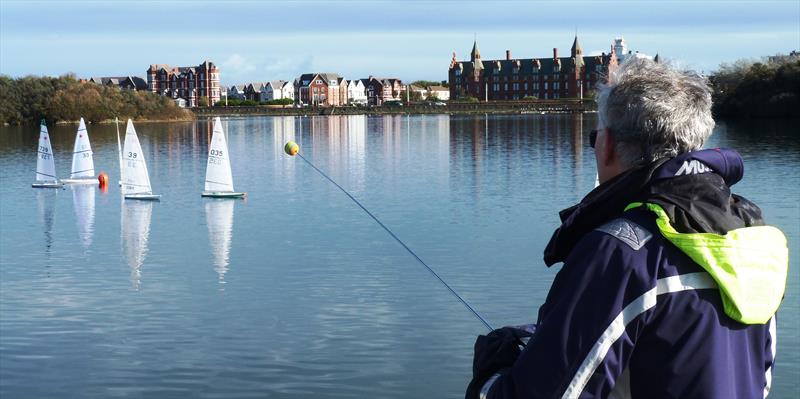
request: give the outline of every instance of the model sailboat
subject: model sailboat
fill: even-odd
[[[78,130],[76,136],[73,154],[71,174],[69,179],[63,179],[62,182],[76,184],[97,184],[97,179],[95,175],[93,159],[93,154],[90,143],[87,129],[83,118],[81,118]]]
[[[57,188],[62,186],[62,183],[57,180],[55,173],[55,167],[52,149],[46,124],[43,118],[40,128],[40,135],[38,145],[38,151],[36,173],[36,181],[31,186],[35,188]]]
[[[126,130],[123,154],[123,158],[124,164],[122,176],[122,192],[125,199],[155,200],[159,200],[160,195],[153,194],[144,155],[137,135],[132,122],[129,118],[128,120]]]
[[[235,192],[233,186],[229,154],[226,137],[221,124],[220,118],[216,117],[214,123],[211,144],[210,142],[206,173],[205,188],[201,195],[204,197],[229,198],[242,198],[247,194],[243,192]]]

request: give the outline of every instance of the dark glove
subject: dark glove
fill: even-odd
[[[512,366],[518,357],[524,344],[533,334],[528,331],[513,327],[505,327],[495,330],[486,335],[480,335],[476,340],[474,348],[473,377],[467,389],[466,399],[477,399],[481,389],[488,379],[498,371]]]

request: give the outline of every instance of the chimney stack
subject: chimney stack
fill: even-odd
[[[553,57],[554,59],[558,59],[558,52],[557,48],[553,48]]]
[[[511,52],[510,50],[506,50],[506,60],[511,60]]]

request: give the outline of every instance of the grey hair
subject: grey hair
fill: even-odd
[[[646,59],[630,58],[609,74],[608,82],[599,86],[597,96],[599,127],[609,129],[616,143],[615,149],[623,164],[631,166],[641,161],[648,162],[664,157],[669,157],[699,149],[710,135],[715,124],[711,112],[711,91],[705,78],[693,72],[682,72],[674,70],[665,64]]]

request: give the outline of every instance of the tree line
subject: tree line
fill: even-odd
[[[800,57],[795,55],[770,57],[758,62],[747,60],[740,60],[732,64],[722,64],[717,72],[709,78],[714,90],[714,116],[726,117],[800,117]]]
[[[123,119],[128,118],[142,120],[179,120],[193,118],[191,112],[178,107],[172,99],[147,92],[127,90],[122,90],[115,86],[100,85],[87,82],[79,82],[72,74],[59,77],[42,77],[30,76],[14,79],[0,74],[0,124],[16,124],[37,123],[43,118],[50,123],[64,121],[76,121],[83,117],[86,121],[95,122],[117,118]]]

